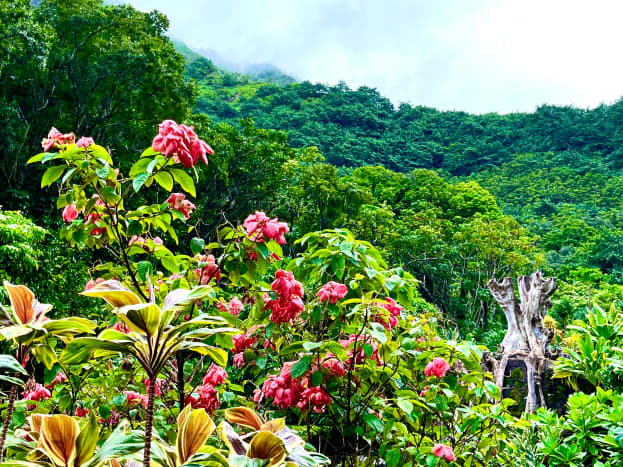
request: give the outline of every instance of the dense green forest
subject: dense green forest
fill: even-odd
[[[183,466],[212,465],[239,467],[340,465],[418,465],[617,466],[623,462],[622,396],[623,362],[623,101],[589,110],[543,105],[531,113],[473,115],[391,102],[374,89],[298,82],[273,66],[250,67],[248,75],[219,67],[184,43],[169,39],[167,16],[95,0],[0,0],[0,281],[0,386],[3,427],[0,437],[0,465],[132,466],[143,456],[143,465]],[[559,412],[521,404],[524,397],[484,368],[506,335],[507,323],[487,284],[493,278],[526,276],[538,270],[559,280],[541,334],[551,347],[535,359],[551,358],[547,371],[569,382],[553,401]],[[67,433],[68,452],[54,450],[61,433]],[[544,287],[555,283],[535,273],[529,280]],[[220,420],[217,438],[214,425],[209,414]],[[1,463],[5,454],[17,463]]]
[[[396,106],[373,89],[364,87],[354,90],[342,83],[334,86],[304,82],[282,85],[260,82],[247,76],[215,68],[206,58],[190,56],[185,74],[199,85],[195,110],[207,114],[214,122],[227,122],[233,125],[241,118],[252,118],[257,127],[286,130],[290,146],[297,148],[316,147],[327,163],[337,167],[340,177],[328,182],[339,191],[340,183],[352,183],[351,175],[360,166],[379,165],[412,178],[423,169],[432,170],[452,185],[473,180],[491,193],[503,213],[518,221],[527,231],[535,248],[523,257],[583,289],[589,280],[616,295],[623,280],[622,167],[623,156],[620,124],[623,118],[623,101],[589,110],[542,105],[533,113],[471,115],[464,112],[447,112],[404,104]],[[405,207],[390,197],[380,199],[376,196],[372,205],[402,222]],[[422,269],[444,269],[439,260],[418,258],[428,264],[414,266],[426,289],[427,275]],[[446,309],[450,307],[448,299],[436,300],[432,291],[428,296]],[[574,314],[569,302],[559,309],[563,313]],[[508,237],[506,249],[513,252],[513,237]],[[375,233],[370,240],[388,242]],[[501,270],[491,269],[487,273],[501,274]],[[406,265],[404,256],[396,260]]]

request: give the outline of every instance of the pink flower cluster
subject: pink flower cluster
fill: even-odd
[[[213,364],[207,372],[202,382],[202,386],[199,387],[197,393],[190,394],[186,400],[186,404],[190,404],[194,409],[203,408],[210,414],[214,412],[220,405],[220,401],[218,397],[218,393],[215,387],[224,383],[228,376],[227,372],[222,368]]]
[[[63,371],[59,371],[55,377],[46,387],[47,388],[51,390],[56,386],[56,384],[62,383],[67,381],[67,377]]]
[[[69,223],[73,222],[77,218],[79,214],[75,203],[73,203],[68,205],[63,209],[62,216],[64,222]],[[91,224],[101,220],[101,213],[93,211],[86,215],[86,224]],[[101,233],[107,231],[105,227],[101,228],[97,227],[90,232],[93,235],[97,235]],[[98,198],[95,204],[97,206],[105,206],[104,202],[99,198]]]
[[[24,400],[31,401],[40,401],[49,399],[51,396],[51,392],[40,383],[36,383],[35,387],[31,389],[27,389],[23,392]],[[26,409],[30,410],[34,409],[37,405],[28,405]]]
[[[74,133],[64,134],[60,133],[55,127],[52,127],[49,132],[46,139],[45,137],[42,141],[42,147],[46,152],[53,148],[59,148],[64,145],[71,144],[75,143],[75,137]]]
[[[217,264],[214,256],[210,254],[211,255],[196,255],[194,259],[197,259],[199,263],[199,268],[195,269],[195,273],[199,278],[199,282],[202,284],[208,284],[213,277],[218,281],[222,280],[221,279],[221,274]]]
[[[333,304],[337,303],[338,300],[345,297],[348,292],[346,285],[332,281],[330,281],[322,286],[322,287],[316,295],[319,297],[320,301],[325,301],[329,300]]]
[[[79,406],[75,409],[74,415],[78,417],[84,417],[88,416],[89,412],[89,409],[85,407]]]
[[[310,386],[309,370],[303,378],[293,378],[291,374],[292,367],[297,361],[286,362],[278,375],[269,375],[263,384],[261,389],[256,390],[253,397],[254,401],[260,402],[264,396],[273,399],[273,404],[282,409],[298,407],[303,412],[313,410],[318,413],[322,413],[331,402],[329,395],[321,386]]]
[[[376,321],[382,324],[386,329],[390,330],[398,325],[400,315],[403,308],[402,306],[398,305],[396,301],[389,297],[385,298],[386,303],[378,302],[377,303],[380,307],[385,309],[388,313],[388,316],[384,314],[380,314],[376,316]]]
[[[159,133],[154,138],[152,142],[153,149],[161,153],[167,157],[172,157],[175,162],[180,162],[187,168],[194,167],[200,159],[206,164],[208,164],[207,154],[215,154],[210,146],[198,137],[193,128],[182,124],[178,124],[172,120],[164,120],[159,126]]]
[[[447,462],[456,461],[457,459],[451,447],[446,445],[440,444],[435,444],[433,448],[433,454],[438,458],[444,457]]]
[[[238,317],[243,308],[243,303],[236,297],[234,297],[227,303],[221,300],[217,301],[216,307],[222,312],[227,312],[231,314],[236,317]]]
[[[317,413],[321,413],[324,412],[326,406],[330,405],[331,401],[330,397],[326,391],[320,386],[308,386],[301,394],[301,398],[297,405],[300,410],[304,412],[311,409]]]
[[[129,334],[130,330],[126,324],[122,321],[119,321],[115,322],[112,328],[113,330],[124,333],[125,334]]]
[[[129,390],[131,391],[122,391],[126,396],[128,405],[131,406],[137,405],[140,403],[145,409],[148,404],[148,396],[139,393],[135,391]]]
[[[90,213],[86,215],[85,220],[85,224],[92,224],[100,220],[101,220],[102,216],[99,212],[95,211],[91,211]],[[101,233],[106,232],[106,227],[96,227],[90,231],[90,235],[97,235]],[[105,206],[105,203],[100,199],[102,198],[98,198],[94,206]]]
[[[374,342],[370,336],[367,336],[351,334],[348,339],[343,339],[339,341],[341,345],[347,349],[348,357],[345,363],[348,368],[351,364],[353,356],[355,357],[355,364],[360,364],[364,362],[366,358],[374,359],[379,364],[381,363],[378,354],[378,344]],[[364,348],[364,344],[369,344],[372,348],[372,352],[371,356],[367,357]],[[355,353],[355,347],[357,348]]]
[[[134,235],[130,239],[128,243],[129,246],[134,245],[132,244],[140,245],[145,251],[150,252],[150,248],[148,244],[148,239],[142,236],[138,236]],[[163,245],[163,240],[159,237],[154,237],[152,240],[155,245]]]
[[[254,401],[259,402],[263,395],[273,399],[273,404],[281,408],[291,408],[297,405],[301,399],[301,394],[304,389],[298,379],[292,378],[291,373],[291,368],[297,362],[293,361],[291,362],[286,362],[278,375],[269,375],[262,385],[261,392],[257,391],[254,395]]]
[[[256,211],[255,213],[248,216],[244,222],[244,227],[250,239],[256,242],[264,242],[266,238],[275,240],[279,244],[285,244],[286,242],[284,235],[289,232],[289,228],[286,222],[279,222],[277,218],[270,219],[263,211]]]
[[[237,334],[232,336],[234,347],[233,364],[239,368],[243,368],[245,364],[244,355],[244,351],[251,348],[257,341],[256,337],[252,336],[252,334],[258,327],[253,327],[243,334]]]
[[[271,285],[272,290],[278,295],[277,299],[268,301],[265,305],[264,309],[271,309],[271,314],[270,319],[274,324],[290,322],[301,314],[305,308],[302,299],[304,292],[301,284],[294,277],[291,271],[278,270],[275,275],[275,279]]]
[[[196,207],[191,201],[185,199],[185,195],[182,193],[172,193],[166,201],[169,205],[169,209],[174,209],[182,213],[187,221],[192,213],[192,211],[196,209]]]
[[[434,376],[438,378],[441,378],[445,376],[450,367],[449,363],[444,359],[439,357],[435,357],[431,362],[429,362],[425,368],[425,373],[426,377]]]

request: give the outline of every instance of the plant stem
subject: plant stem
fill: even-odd
[[[17,385],[12,385],[10,391],[6,415],[4,421],[3,426],[2,433],[0,437],[0,462],[4,460],[3,454],[4,450],[4,446],[10,423],[11,422],[14,409],[14,405],[17,395]]]
[[[184,386],[185,382],[184,373],[184,365],[185,361],[183,355],[181,351],[176,354],[177,368],[177,376],[178,396],[178,400],[179,410],[182,411],[185,405],[185,397]]]
[[[143,467],[150,467],[151,449],[152,433],[153,413],[154,399],[156,379],[156,375],[149,375],[148,403],[147,407],[146,416],[145,439],[143,463]]]

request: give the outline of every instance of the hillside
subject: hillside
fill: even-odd
[[[623,283],[623,248],[612,248],[608,245],[623,245],[623,199],[621,195],[623,178],[623,101],[588,111],[571,107],[540,106],[534,113],[471,115],[464,112],[444,112],[429,108],[402,104],[397,108],[377,91],[369,88],[350,89],[344,84],[333,86],[303,82],[280,86],[264,83],[215,69],[202,76],[196,73],[197,61],[187,65],[187,73],[199,82],[201,89],[195,111],[206,113],[215,121],[235,122],[241,118],[252,118],[258,127],[286,130],[289,144],[298,148],[317,146],[329,164],[337,165],[343,175],[362,165],[380,165],[395,171],[408,173],[417,168],[432,169],[460,180],[473,179],[492,192],[505,213],[512,215],[539,238],[539,244],[546,252],[549,266],[562,277],[569,278],[580,268],[592,268],[607,276],[602,280]]]

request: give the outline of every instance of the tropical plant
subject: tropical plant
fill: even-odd
[[[53,348],[53,339],[70,340],[77,334],[92,334],[96,324],[87,319],[78,317],[70,317],[52,320],[45,315],[53,306],[40,303],[28,287],[21,285],[13,285],[5,281],[4,286],[10,300],[11,305],[9,309],[0,305],[0,338],[9,341],[16,350],[17,360],[24,367],[32,354],[49,369],[56,361],[56,354]],[[13,412],[14,405],[17,394],[17,385],[13,384],[10,391],[7,410],[0,439],[0,459],[2,456],[4,443]]]
[[[61,357],[62,362],[69,365],[82,363],[92,358],[99,358],[120,353],[133,356],[146,372],[149,380],[145,430],[144,465],[149,467],[152,431],[154,399],[156,380],[165,364],[179,352],[189,350],[211,357],[218,365],[225,366],[227,361],[227,352],[201,341],[212,336],[238,333],[237,329],[229,327],[208,328],[212,325],[226,325],[227,321],[223,318],[206,314],[201,314],[187,321],[182,319],[181,312],[185,306],[205,298],[211,291],[210,287],[202,286],[191,289],[176,289],[169,293],[160,307],[153,301],[143,302],[139,296],[115,280],[108,280],[82,292],[83,295],[102,298],[113,307],[113,312],[128,327],[128,333],[107,328],[96,337],[86,337],[75,339],[69,344]],[[150,296],[154,296],[152,288]]]

